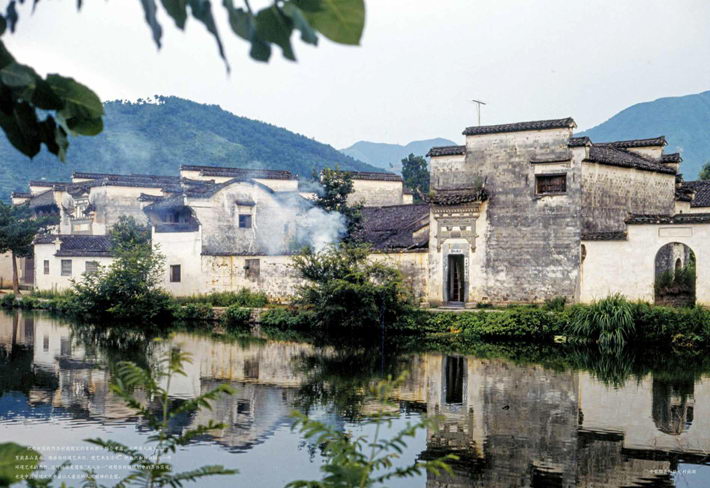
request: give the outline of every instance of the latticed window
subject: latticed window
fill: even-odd
[[[566,174],[556,175],[536,175],[536,194],[558,194],[566,192]]]
[[[64,276],[71,276],[72,274],[72,260],[68,260],[65,259],[61,260],[61,275]]]
[[[50,271],[50,264],[49,260],[44,260],[43,263],[43,271],[45,275],[48,275]]]
[[[239,227],[242,228],[251,228],[252,226],[252,216],[248,214],[240,214],[239,217]]]
[[[94,273],[98,272],[98,268],[99,266],[98,262],[94,261],[88,261],[86,262],[85,263],[85,273]]]

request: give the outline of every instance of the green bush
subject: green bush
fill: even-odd
[[[186,321],[209,321],[214,319],[214,312],[211,305],[204,303],[190,303],[176,308],[175,315],[175,319]]]
[[[242,307],[261,308],[268,304],[268,298],[264,292],[254,292],[246,288],[243,288],[237,292],[228,291],[224,292],[214,292],[203,294],[199,294],[186,297],[177,297],[176,301],[183,304],[190,303],[207,303],[216,307],[227,307],[232,305],[236,305]]]
[[[636,336],[636,323],[634,319],[633,306],[621,295],[615,294],[587,306],[573,306],[569,325],[567,329],[568,335],[575,339],[590,342],[597,343],[602,350],[611,351],[621,349]]]
[[[565,308],[567,301],[567,297],[562,296],[559,296],[544,300],[544,309],[552,311],[561,311]]]
[[[1,299],[0,297],[0,305],[4,308],[14,308],[15,306],[15,296],[12,292],[7,294],[3,294]]]
[[[637,333],[644,342],[662,345],[674,345],[684,347],[710,346],[710,311],[701,307],[687,308],[678,308],[655,306],[645,303],[635,303],[633,307],[633,315]]]
[[[363,245],[342,244],[317,252],[307,249],[293,259],[294,266],[307,283],[300,288],[296,302],[314,311],[316,320],[320,326],[344,329],[358,329],[366,327],[379,327],[381,323],[394,324],[408,309],[409,295],[403,283],[401,275],[397,269],[370,259],[370,247]]]
[[[16,306],[20,308],[28,310],[41,308],[40,306],[41,302],[39,299],[31,295],[24,296],[19,297],[16,302]]]
[[[316,323],[316,315],[314,312],[301,310],[280,308],[275,308],[263,312],[260,317],[260,322],[263,326],[272,327],[283,330],[288,330],[292,329],[299,330],[306,330],[313,329]]]
[[[251,309],[242,307],[236,304],[234,305],[230,305],[225,311],[222,317],[222,321],[226,328],[239,329],[248,327],[251,321]]]

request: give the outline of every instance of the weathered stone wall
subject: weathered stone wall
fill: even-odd
[[[427,301],[428,285],[428,253],[424,250],[414,252],[405,252],[377,253],[370,255],[373,260],[381,261],[400,270],[404,278],[404,284],[411,293],[414,299],[417,304]]]
[[[537,302],[557,296],[564,296],[572,300],[577,297],[580,255],[581,153],[569,151],[568,145],[571,129],[550,130],[467,136],[467,152],[464,171],[470,169],[470,177],[483,179],[488,195],[485,234],[479,234],[486,246],[479,251],[484,253],[480,269],[470,268],[471,280],[469,300],[499,303],[522,302]],[[536,195],[535,174],[567,174],[566,193],[552,196]]]
[[[674,175],[603,165],[597,163],[585,162],[582,166],[582,219],[584,232],[621,231],[625,229],[624,221],[631,214],[660,214],[671,215],[674,211],[675,179]]]
[[[474,176],[473,167],[465,164],[465,155],[450,155],[448,156],[435,156],[430,158],[430,187],[433,189],[445,188],[443,189],[455,189],[469,186],[473,180]]]
[[[632,300],[654,302],[655,262],[657,252],[666,244],[674,242],[685,244],[694,252],[696,259],[696,304],[710,306],[710,237],[710,224],[679,224],[673,225],[647,224],[645,225],[628,225],[628,239],[619,241],[584,241],[586,256],[582,264],[580,300],[586,303],[609,296],[614,293],[619,293]]]
[[[348,203],[351,204],[361,203],[365,206],[377,206],[398,205],[403,204],[403,185],[401,181],[388,181],[357,179],[353,179],[353,191],[348,197]]]
[[[141,193],[156,195],[162,195],[160,188],[142,188],[134,187],[103,186],[91,188],[89,199],[96,209],[94,218],[91,228],[92,235],[105,235],[121,216],[130,216],[135,218],[139,223],[148,223],[147,217],[142,210],[142,204],[137,200]]]
[[[206,255],[201,257],[201,274],[202,278],[195,293],[204,293],[214,291],[237,291],[243,288],[266,293],[271,300],[279,302],[289,301],[292,296],[297,292],[297,287],[303,283],[296,271],[291,264],[291,256],[210,256]],[[259,260],[259,270],[258,275],[252,270],[246,268],[246,260]]]

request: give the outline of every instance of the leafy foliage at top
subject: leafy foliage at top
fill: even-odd
[[[348,203],[348,197],[354,190],[352,175],[338,168],[333,169],[327,168],[321,172],[320,179],[320,191],[314,202],[316,206],[328,212],[337,212],[344,216],[346,223],[346,231],[345,240],[349,240],[360,228],[362,219],[362,204],[356,203],[352,205]]]
[[[16,206],[0,202],[0,253],[5,253],[11,250],[17,257],[26,257],[31,255],[33,251],[33,240],[37,234],[47,229],[48,227],[57,223],[57,218],[54,216],[35,216],[31,208],[27,204]]]
[[[416,156],[410,153],[406,158],[402,159],[402,175],[405,186],[413,190],[414,194],[414,199],[418,202],[422,201],[424,195],[428,194],[430,181],[428,165],[426,159],[421,156]]]
[[[64,160],[68,146],[68,135],[96,135],[103,130],[103,107],[100,99],[92,90],[68,77],[50,73],[46,78],[40,76],[30,67],[17,62],[0,40],[0,126],[15,149],[30,157],[37,156],[43,144],[49,152]],[[318,32],[335,42],[343,44],[359,44],[364,27],[365,15],[364,0],[276,0],[269,6],[257,12],[253,11],[248,0],[244,0],[244,7],[236,7],[233,0],[224,0],[223,4],[233,33],[251,44],[250,56],[254,59],[268,62],[273,44],[279,46],[285,58],[296,61],[290,38],[294,31],[299,31],[303,42],[316,45],[318,41]],[[192,17],[203,25],[216,41],[219,53],[229,71],[222,41],[213,14],[210,0],[161,0],[161,6],[179,29],[184,30],[188,19]],[[145,19],[151,31],[154,42],[160,47],[163,29],[158,17],[160,9],[155,0],[141,0]],[[19,21],[18,4],[24,4],[25,0],[9,0],[4,14],[0,14],[0,37],[9,29],[13,33]],[[41,0],[33,0],[32,9],[36,8]],[[81,10],[82,0],[77,0],[77,8]]]
[[[707,161],[702,167],[699,173],[698,178],[698,179],[706,181],[710,180],[710,161]]]
[[[181,164],[200,164],[237,167],[282,169],[307,177],[314,171],[338,165],[343,169],[361,171],[377,171],[372,167],[344,155],[332,147],[273,125],[237,116],[214,105],[208,105],[174,97],[158,97],[155,103],[130,103],[117,101],[105,103],[105,131],[95,137],[70,139],[74,149],[67,155],[66,164],[58,164],[53,156],[43,151],[30,163],[0,137],[0,192],[4,197],[11,191],[25,191],[29,179],[67,180],[73,171],[177,175]]]

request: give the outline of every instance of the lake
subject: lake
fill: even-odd
[[[83,469],[95,469],[106,485],[126,471],[126,462],[83,442],[88,438],[107,438],[142,447],[151,430],[110,391],[111,371],[117,361],[129,359],[145,366],[153,363],[174,346],[193,355],[184,375],[172,381],[170,393],[177,403],[227,382],[238,392],[215,402],[214,408],[180,418],[170,426],[176,432],[213,419],[227,427],[177,452],[169,461],[181,471],[213,463],[240,470],[238,475],[205,479],[195,486],[213,487],[234,486],[275,488],[297,479],[320,479],[321,450],[292,429],[291,412],[296,409],[339,429],[371,437],[374,428],[366,422],[368,414],[386,408],[393,421],[385,437],[428,414],[441,416],[437,427],[419,431],[401,455],[402,464],[452,453],[459,456],[452,473],[430,474],[387,484],[393,487],[622,487],[649,486],[710,487],[710,380],[702,353],[694,360],[640,350],[628,357],[611,358],[588,352],[539,346],[439,344],[428,350],[419,339],[408,345],[315,345],[304,342],[178,332],[157,342],[129,329],[80,326],[43,314],[0,314],[0,440],[29,445],[42,453],[48,470],[69,458],[74,466],[63,471],[64,481],[79,487]],[[396,406],[384,407],[366,398],[366,386],[388,374],[409,373],[405,381],[395,392]]]

